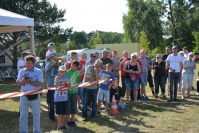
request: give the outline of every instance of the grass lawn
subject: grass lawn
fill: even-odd
[[[135,105],[136,104],[129,103],[126,108],[121,114],[113,116],[109,115],[107,116],[103,114],[101,115],[97,115],[96,119],[92,121],[84,122],[81,119],[81,114],[78,114],[76,118],[78,128],[71,128],[66,130],[65,132],[85,133],[100,132],[106,133],[111,132],[134,132],[149,133],[154,132],[161,133],[159,132],[190,133],[198,133],[199,129],[199,96],[196,96],[196,92],[195,90],[191,92],[191,98],[189,99],[182,100],[178,103],[168,103],[160,99],[155,99],[151,97],[151,93],[149,88],[147,88],[148,96],[149,94],[150,101],[141,102]],[[19,98],[12,98],[10,99],[4,99],[0,100],[0,133],[13,133],[18,132],[19,124]],[[41,126],[42,132],[49,132],[49,128],[51,133],[56,132],[56,127],[57,123],[55,122],[49,125],[45,94],[42,95],[41,114]],[[14,80],[10,79],[6,79],[4,82],[0,82],[0,94],[11,92],[19,91],[20,90],[16,85]],[[29,117],[29,132],[32,132],[32,115],[30,112]],[[194,79],[194,86],[196,84]]]

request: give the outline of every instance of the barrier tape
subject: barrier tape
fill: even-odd
[[[112,79],[108,80],[102,80],[91,82],[87,82],[81,83],[74,85],[73,84],[70,88],[66,86],[60,86],[59,88],[53,87],[48,87],[48,89],[41,89],[43,90],[39,89],[40,90],[27,91],[23,92],[25,91],[15,92],[3,94],[0,94],[0,99],[4,99],[9,98],[17,97],[30,95],[42,93],[47,93],[49,89],[50,90],[59,90],[66,89],[70,89],[78,87],[84,87],[94,85],[101,83],[108,82],[108,81],[112,81]]]

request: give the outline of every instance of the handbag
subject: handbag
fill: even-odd
[[[136,75],[134,74],[130,74],[130,77],[131,81],[135,81],[136,77]]]
[[[28,95],[26,96],[29,101],[31,101],[37,99],[39,94],[34,94],[32,95]]]
[[[129,73],[131,81],[135,81],[136,77],[136,75],[134,74]],[[130,62],[128,62],[128,70],[131,70],[129,68]]]

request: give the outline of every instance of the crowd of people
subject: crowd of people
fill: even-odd
[[[153,97],[156,98],[160,97],[168,102],[178,102],[177,96],[179,93],[182,99],[190,98],[190,91],[193,87],[192,86],[194,74],[194,70],[196,69],[196,65],[195,61],[199,60],[198,54],[193,54],[192,52],[188,52],[188,48],[184,47],[182,51],[178,52],[178,46],[166,47],[164,55],[158,53],[154,61],[147,55],[146,51],[142,50],[138,53],[133,53],[129,54],[127,50],[123,52],[123,56],[119,59],[117,56],[117,51],[108,51],[106,48],[103,52],[102,57],[99,57],[99,54],[94,52],[90,54],[90,60],[86,60],[86,53],[81,53],[81,59],[78,59],[76,51],[71,53],[71,61],[69,61],[64,64],[59,64],[59,58],[55,50],[55,44],[51,42],[48,45],[48,50],[46,54],[45,70],[42,73],[42,68],[37,67],[35,57],[26,53],[24,55],[24,61],[18,64],[18,68],[19,72],[17,80],[17,84],[21,89],[21,91],[27,91],[41,89],[44,79],[46,79],[48,89],[51,87],[56,87],[56,90],[49,90],[47,94],[47,101],[48,105],[50,122],[55,122],[55,114],[57,114],[57,130],[63,130],[68,127],[76,127],[75,116],[81,110],[83,121],[87,121],[90,119],[95,119],[96,114],[108,114],[109,107],[111,106],[111,101],[114,95],[118,104],[126,98],[125,102],[128,107],[129,103],[137,104],[140,100],[145,101],[150,100],[147,93],[146,88],[148,82]],[[20,99],[20,132],[28,132],[28,109],[31,108],[33,113],[33,132],[41,132],[40,125],[40,94],[33,94],[35,95],[21,96]],[[105,80],[102,82],[93,84],[82,87],[76,84],[88,82],[92,83],[101,80]],[[199,92],[199,80],[198,78],[197,87],[197,95]],[[88,118],[88,110],[91,109],[91,114]],[[67,119],[67,127],[64,124],[65,119]],[[166,95],[166,88],[168,88],[168,95]],[[102,103],[105,109],[102,111]],[[159,87],[161,91],[159,95]],[[121,81],[121,88],[119,84]],[[71,89],[62,88],[67,87]],[[152,69],[154,73],[152,75]]]

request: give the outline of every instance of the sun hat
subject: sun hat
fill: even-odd
[[[48,43],[48,47],[53,46],[51,47],[55,47],[55,44],[53,42],[49,42],[51,43]]]
[[[179,48],[176,46],[174,46],[173,45],[172,50],[175,50]]]
[[[66,71],[66,67],[63,65],[59,67],[59,71]]]

